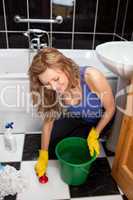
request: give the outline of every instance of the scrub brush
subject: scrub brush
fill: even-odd
[[[39,182],[42,184],[44,184],[48,182],[48,178],[45,173],[43,176],[39,177]]]

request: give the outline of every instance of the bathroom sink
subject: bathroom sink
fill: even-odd
[[[131,79],[132,77],[133,79],[133,42],[131,41],[111,41],[113,42],[108,42],[101,44],[96,47],[96,54],[101,62],[111,71],[117,75],[118,77],[116,92],[115,98],[116,110],[115,117],[113,125],[111,129],[111,133],[108,139],[107,149],[111,151],[115,152],[120,132],[123,115],[125,112],[124,108],[126,108],[127,96],[126,92]]]
[[[128,79],[128,80],[132,78],[130,77],[133,77],[133,42],[131,41],[111,41],[113,42],[108,42],[101,44],[96,47],[96,53],[101,62],[110,70],[114,73],[121,77],[121,78]]]

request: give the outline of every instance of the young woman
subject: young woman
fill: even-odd
[[[41,141],[41,148],[39,151],[39,157],[35,166],[35,170],[39,177],[45,174],[47,168],[48,162],[49,154],[53,155],[54,153],[56,144],[62,139],[66,137],[74,136],[78,136],[82,137],[87,138],[87,141],[91,156],[93,156],[95,150],[97,156],[99,154],[100,150],[98,139],[100,134],[104,128],[112,118],[114,114],[115,110],[115,104],[114,99],[111,88],[103,74],[98,70],[94,67],[80,67],[73,61],[62,54],[61,52],[54,48],[45,48],[38,53],[33,59],[32,63],[29,69],[30,86],[30,90],[32,95],[33,103],[37,108],[39,114],[44,117],[44,121],[42,130]]]

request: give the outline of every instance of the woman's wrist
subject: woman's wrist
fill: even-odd
[[[99,138],[101,131],[98,127],[95,127],[96,133],[98,137]]]
[[[40,150],[39,148],[39,151],[46,152],[48,152],[48,149],[41,148]]]
[[[41,148],[41,150],[46,151],[48,151],[48,145],[44,146],[46,145],[42,145]]]

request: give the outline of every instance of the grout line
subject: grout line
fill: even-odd
[[[71,49],[75,48],[74,47],[74,36],[75,24],[75,20],[76,6],[76,0],[74,0],[73,3],[73,17],[72,30],[72,38]]]
[[[99,32],[95,32],[95,34],[104,35],[112,35],[114,33],[109,33],[103,32],[105,33]],[[94,34],[94,32],[75,32],[75,34],[82,34],[80,35],[85,34]]]
[[[29,0],[27,0],[27,17],[29,20]],[[28,37],[28,42],[29,48],[30,50],[30,37]],[[28,21],[28,31],[30,28],[30,23]],[[29,63],[30,61],[30,51],[29,53]],[[25,32],[25,31],[24,30],[24,32]],[[26,37],[26,36],[25,35],[25,37]]]
[[[133,33],[132,31],[131,38],[130,40],[133,41]]]
[[[29,20],[29,0],[27,0],[27,17]],[[30,25],[28,21],[28,29],[30,29]]]
[[[83,35],[87,35],[88,34],[93,35],[94,33],[95,32],[74,32],[75,36],[76,34]],[[103,32],[105,33],[99,32],[97,32],[94,34],[99,35],[112,35],[115,33],[111,33]],[[53,31],[53,33],[58,34],[72,34],[72,32],[63,32]]]
[[[26,31],[11,31],[7,30],[8,33],[24,33]],[[1,32],[7,32],[5,31],[0,31]]]
[[[52,35],[53,31],[52,33],[53,26],[51,22],[50,24],[50,47],[52,47]],[[50,0],[50,18],[51,20],[53,15],[52,8],[52,0]],[[49,33],[48,32],[48,34],[49,34]]]
[[[112,35],[115,33],[109,33],[105,32],[101,33],[103,32],[97,32],[94,34],[98,35]],[[85,34],[83,35],[87,34],[85,35],[89,34],[93,34],[95,33],[93,32],[74,32],[74,34],[79,34],[80,36],[80,34],[82,35]],[[61,31],[63,32],[56,31],[52,31],[52,33],[59,34],[72,34],[72,32],[65,32]],[[26,31],[6,31],[9,33],[23,33]],[[5,32],[5,30],[0,30],[0,32]],[[46,31],[49,33],[50,33],[50,31]]]
[[[118,17],[120,5],[120,0],[118,0],[117,7],[116,15],[114,29],[114,34],[116,31],[118,21]],[[114,42],[115,35],[113,35],[113,40]]]
[[[123,22],[122,30],[121,37],[123,37],[124,33],[126,20],[128,7],[129,3],[129,0],[127,0],[126,6],[124,19]]]
[[[113,33],[113,36],[116,36],[116,33]]]
[[[114,35],[122,40],[127,41],[129,41],[124,38],[115,33],[116,34]]]
[[[94,32],[93,36],[92,49],[94,49],[95,40],[95,36],[96,28],[97,20],[98,8],[99,0],[97,0],[96,5],[95,19],[94,26]]]
[[[6,15],[5,4],[4,0],[2,0],[3,4],[3,8],[4,16],[4,22],[5,26],[6,40],[7,48],[9,48],[8,34],[7,31],[7,20]]]

